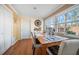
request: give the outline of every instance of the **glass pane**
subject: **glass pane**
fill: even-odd
[[[77,23],[79,27],[79,22],[77,22]]]
[[[77,24],[77,22],[73,22],[72,25],[72,26],[76,26]]]
[[[73,23],[67,23],[67,27],[70,27],[72,24]]]
[[[50,24],[55,24],[55,20],[53,19],[52,18],[52,23]]]
[[[66,32],[67,34],[76,35],[76,32],[73,31],[74,26],[76,26],[76,23],[74,22],[72,23],[67,23],[66,30]]]
[[[64,32],[65,26],[65,24],[58,24],[58,32]]]
[[[66,22],[72,22],[76,20],[76,11],[73,10],[67,13],[66,14],[67,19]]]
[[[76,14],[76,20],[78,20],[79,22],[79,7],[78,7],[74,9]]]
[[[50,18],[46,20],[45,23],[47,27],[52,27],[50,26],[55,24],[55,22],[54,18]]]
[[[59,15],[57,19],[58,23],[64,23],[65,22],[64,17],[64,15],[60,15],[60,17]]]
[[[72,14],[73,13],[70,12],[66,13],[67,20],[65,21],[68,22],[72,22]]]

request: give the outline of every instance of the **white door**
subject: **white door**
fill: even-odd
[[[21,20],[21,39],[25,39],[30,37],[30,19],[28,17],[27,19],[25,18]]]
[[[0,54],[4,53],[5,49],[4,51],[4,21],[3,23],[4,19],[3,21],[3,15],[2,11],[3,9],[1,5],[0,8]]]
[[[5,11],[4,15],[5,13],[4,17],[5,15],[4,22],[4,29],[5,29],[4,31],[5,35],[4,33],[5,38],[4,36],[5,44],[5,50],[6,50],[11,46],[12,40],[12,23],[13,25],[12,21],[12,17],[10,13],[5,10],[4,13]]]

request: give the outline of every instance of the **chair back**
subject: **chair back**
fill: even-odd
[[[34,34],[31,32],[32,39],[33,45],[36,45],[36,41],[35,34]]]
[[[58,53],[60,55],[76,55],[79,48],[79,40],[77,39],[70,39],[72,40],[67,40],[63,41],[64,43],[64,45],[61,45],[60,43],[60,47]]]

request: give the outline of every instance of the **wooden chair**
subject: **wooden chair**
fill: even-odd
[[[41,46],[39,40],[38,42],[38,38],[36,38],[35,33],[34,35],[31,31],[32,39],[32,43],[33,43],[32,47],[33,51],[33,56],[35,54],[35,50],[36,48],[40,48]]]

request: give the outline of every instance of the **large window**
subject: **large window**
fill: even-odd
[[[46,23],[48,27],[51,27],[51,24],[56,30],[56,32],[64,33],[74,35],[79,35],[79,5],[76,5],[74,6],[68,10],[65,11],[67,12],[62,13],[58,15],[57,15],[53,18],[48,19],[47,23]]]
[[[79,6],[75,7],[74,8],[74,9],[69,10],[71,11],[66,11],[66,13],[63,13],[57,16],[56,18],[56,22],[57,28],[56,27],[57,31],[58,32],[63,32],[68,34],[75,35],[78,33],[79,33],[78,29],[79,31],[78,27],[79,29]]]

